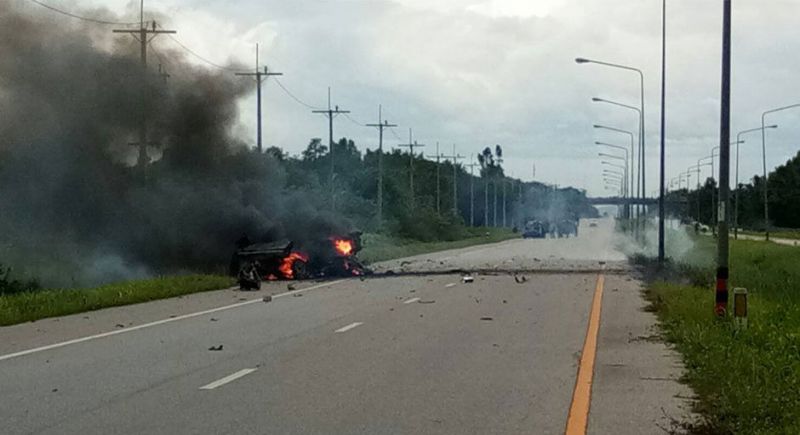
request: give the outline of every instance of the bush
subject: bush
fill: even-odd
[[[11,268],[4,268],[2,264],[0,264],[0,295],[5,295],[14,294],[39,290],[41,287],[37,280],[22,281],[11,279]]]

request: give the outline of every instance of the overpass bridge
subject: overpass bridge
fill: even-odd
[[[656,206],[658,203],[658,198],[625,198],[617,196],[607,197],[588,198],[589,203],[592,205],[638,205]],[[670,204],[683,204],[687,203],[687,199],[683,198],[677,200],[674,198],[669,198],[665,201]]]

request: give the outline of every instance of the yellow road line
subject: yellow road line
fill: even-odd
[[[570,408],[565,433],[567,435],[582,435],[586,433],[591,400],[591,392],[596,355],[597,341],[600,323],[601,306],[604,286],[604,275],[600,274],[597,279],[596,288],[594,293],[587,331]]]

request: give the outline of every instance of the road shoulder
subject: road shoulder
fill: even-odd
[[[665,344],[660,335],[655,315],[645,310],[647,303],[642,296],[642,282],[631,277],[624,276],[608,276],[606,280],[589,421],[588,432],[598,434],[653,434],[674,433],[692,419],[691,404],[693,393],[689,387],[679,382],[683,369],[679,354]]]

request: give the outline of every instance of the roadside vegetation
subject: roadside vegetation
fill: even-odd
[[[236,284],[232,277],[212,275],[190,275],[161,277],[152,279],[128,281],[90,288],[56,289],[42,289],[36,281],[20,281],[12,279],[10,270],[0,268],[0,327],[51,317],[61,316],[111,307],[139,303],[189,294],[226,288]],[[364,249],[359,257],[369,263],[442,250],[461,248],[480,244],[497,242],[519,236],[508,229],[500,228],[464,228],[460,233],[451,235],[461,238],[447,241],[424,241],[377,234],[367,234],[363,235]]]
[[[454,240],[422,242],[417,240],[377,234],[367,234],[363,235],[364,248],[359,255],[359,258],[367,263],[371,263],[444,250],[462,248],[481,244],[497,242],[520,236],[508,229],[500,228],[465,228],[463,238]]]
[[[732,241],[730,287],[745,287],[749,293],[749,328],[737,331],[730,318],[719,320],[712,315],[714,295],[713,290],[715,244],[712,238],[699,238],[690,252],[681,261],[658,273],[648,288],[647,295],[660,320],[666,339],[673,343],[683,356],[687,371],[685,379],[698,395],[697,410],[704,419],[692,430],[697,433],[744,434],[800,434],[800,308],[800,249],[757,241]],[[640,262],[650,262],[639,257]]]
[[[67,315],[110,307],[137,303],[211,290],[216,290],[234,285],[234,279],[225,276],[203,275],[182,275],[117,283],[93,288],[77,289],[28,289],[23,291],[0,294],[0,326],[4,326],[51,317]]]
[[[800,240],[800,230],[770,230],[770,238],[783,239]],[[739,234],[743,234],[747,235],[763,237],[765,236],[765,232],[749,231],[740,231]]]

